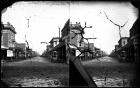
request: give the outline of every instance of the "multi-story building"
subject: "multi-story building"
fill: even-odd
[[[15,36],[16,32],[14,26],[13,28],[13,24],[12,26],[8,21],[7,24],[1,24],[3,25],[2,29],[1,33],[2,31],[1,42],[1,46],[7,48],[5,49],[6,50],[2,49],[3,51],[1,52],[6,52],[7,54],[7,57],[13,57],[14,56],[15,44]],[[2,54],[5,55],[6,55],[6,54]]]
[[[89,44],[84,42],[81,48],[85,49],[89,48],[90,50],[90,52],[85,52],[83,55],[82,53],[81,60],[87,60],[95,58],[96,53],[94,45],[94,43],[89,43]],[[82,57],[83,57],[83,58],[82,59]]]
[[[39,56],[39,53],[35,51],[32,51],[32,57]]]
[[[79,29],[82,30],[83,28],[81,26],[80,22],[76,22],[76,24],[72,24],[71,22],[70,27],[70,43],[75,45],[80,48],[83,49],[89,48],[92,52],[92,54],[88,52],[86,52],[82,54],[81,55],[81,59],[85,59],[85,60],[89,58],[93,58],[95,52],[94,43],[89,43],[89,44],[83,41],[85,40],[81,39],[82,38],[81,34],[77,34],[75,37],[75,33],[80,33]],[[73,48],[73,53],[75,50],[75,55],[77,56],[82,52],[80,52],[75,48]],[[83,42],[80,42],[81,41]]]
[[[47,45],[46,47],[47,49],[46,50],[47,52],[51,50],[51,45]]]
[[[71,22],[70,26],[70,30],[69,35],[70,35],[69,39],[70,39],[69,43],[75,46],[80,47],[84,47],[85,43],[83,42],[80,43],[81,37],[82,39],[81,35],[77,34],[77,35],[74,33],[80,33],[79,29],[82,29],[80,22],[78,23],[77,21],[76,24],[72,24]],[[78,56],[80,53],[80,51],[75,48],[77,47],[72,47],[71,45],[70,49],[71,47],[71,52],[72,52],[74,56]],[[81,56],[82,58],[84,54],[82,54]]]
[[[67,44],[70,40],[70,34],[69,36],[70,29],[69,25],[70,21],[70,19],[68,19],[63,28],[61,31],[61,37],[59,41],[59,44],[51,49],[49,52],[49,53],[56,52],[57,52],[57,57],[56,61],[61,62],[69,63],[69,61],[67,57],[68,57],[67,52],[68,47]],[[51,43],[50,45],[52,46],[54,44]]]
[[[139,62],[139,52],[140,54],[138,46],[139,48],[140,46],[139,47],[139,42],[138,39],[139,41],[139,37],[138,26],[137,28],[139,20],[138,18],[135,23],[133,25],[129,32],[130,32],[130,36],[131,37],[122,39],[121,43],[119,40],[119,50],[118,50],[113,53],[112,52],[112,56],[116,56],[123,59],[120,59],[126,61],[131,62],[137,62],[135,63]]]
[[[59,40],[59,45],[56,41],[56,44],[53,39],[52,39],[50,43],[51,47],[54,47],[51,49],[51,53],[53,50],[53,52],[57,52],[57,54],[55,54],[57,58],[58,62],[64,62],[69,63],[69,59],[71,55],[76,56],[80,54],[80,53],[79,49],[78,51],[76,47],[80,48],[84,48],[83,49],[88,47],[88,45],[90,49],[94,52],[95,52],[94,45],[93,43],[89,43],[89,45],[82,40],[81,44],[80,42],[82,37],[81,36],[81,35],[75,33],[80,33],[79,29],[82,29],[80,22],[78,23],[77,21],[76,24],[74,24],[70,23],[70,19],[68,19],[68,20],[65,24],[62,30],[61,31],[61,38]],[[88,54],[90,53],[84,53],[88,56],[92,56]],[[83,53],[82,55],[84,55]]]
[[[59,44],[60,38],[58,37],[53,37],[49,43],[50,43],[50,44],[48,48],[49,48],[51,49],[49,50],[54,49],[54,47],[55,47]],[[55,62],[58,58],[58,51],[57,50],[54,50],[48,54],[51,54],[53,62],[54,60]],[[47,53],[48,53],[48,52],[47,51]]]
[[[15,54],[16,58],[23,57],[21,58],[25,57],[25,52],[26,44],[24,43],[16,43],[15,47],[16,49],[15,50]]]
[[[130,44],[132,48],[133,46],[133,49],[130,49],[135,52],[133,54],[132,56],[134,56],[136,64],[138,62],[140,62],[139,58],[140,58],[139,54],[140,52],[139,48],[140,46],[139,42],[140,36],[138,27],[140,19],[139,21],[139,17],[133,25],[131,29],[130,30]],[[129,49],[129,54],[130,52],[130,51]],[[131,53],[132,53],[132,52],[131,51]]]
[[[79,29],[82,29],[80,22],[78,23],[77,21],[76,24],[72,24],[71,22],[70,27],[70,43],[76,45],[78,47],[84,47],[84,43],[81,43],[80,45],[80,41],[82,37],[81,38],[81,34],[80,36],[79,34],[75,36],[75,33],[80,33]]]
[[[119,41],[118,40],[119,46],[120,47],[121,47],[125,46],[128,42],[129,37],[121,37]]]
[[[119,45],[115,45],[115,51],[118,51],[119,49]]]
[[[18,47],[22,49],[24,51],[25,51],[26,45],[25,43],[16,43],[16,47]]]
[[[59,42],[60,38],[58,37],[53,37],[50,42],[50,46],[53,47],[54,47],[59,44]]]
[[[101,50],[99,48],[95,47],[95,50],[96,54],[95,52],[96,57],[99,57],[100,56],[100,52]]]
[[[15,33],[15,29],[9,22],[6,24],[4,24],[4,28],[2,30],[2,40],[1,44],[2,46],[10,48],[11,47],[15,47],[15,37],[16,31]]]

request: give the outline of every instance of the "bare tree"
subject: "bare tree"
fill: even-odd
[[[110,19],[109,18],[105,12],[104,10],[104,13],[106,17],[110,22],[119,27],[119,35],[121,39],[121,28],[125,26],[128,21],[128,20],[122,25],[117,24]]]
[[[75,38],[78,34],[82,37],[81,38],[79,42],[81,47],[81,43],[83,42],[83,38],[84,39],[88,40],[85,38],[84,38],[83,34],[85,34],[85,33],[84,29],[87,28],[92,28],[92,26],[87,27],[86,25],[86,21],[85,23],[85,27],[79,27],[78,29],[80,33],[76,33],[73,31],[71,31],[75,34],[72,38],[72,39]],[[87,38],[90,39],[97,39],[95,38]]]

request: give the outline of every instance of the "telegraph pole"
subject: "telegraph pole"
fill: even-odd
[[[29,27],[29,20],[31,19],[27,18],[26,19],[28,22],[28,29]]]
[[[26,33],[25,36],[25,59],[26,57],[26,51],[27,53],[26,46],[26,42],[29,49],[29,45],[26,38]],[[29,24],[31,16],[28,18],[25,17],[25,18],[28,22],[27,27],[28,30],[29,28]]]
[[[25,35],[25,59],[26,57],[26,33]]]

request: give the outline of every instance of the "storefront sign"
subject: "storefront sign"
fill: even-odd
[[[81,52],[78,50],[76,50],[76,56],[78,56]]]
[[[7,50],[7,57],[13,57],[13,51],[11,50]]]

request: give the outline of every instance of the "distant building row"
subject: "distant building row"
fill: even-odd
[[[27,49],[26,44],[24,43],[17,43],[15,40],[15,36],[16,32],[14,26],[13,28],[13,24],[12,26],[8,21],[7,24],[1,24],[2,28],[1,33],[1,53],[2,59],[8,59],[6,60],[20,58],[25,58],[25,49],[29,50],[26,52],[27,57],[28,56],[35,53],[33,52],[35,51],[30,52],[31,50],[32,49]]]
[[[76,56],[80,54],[80,51],[77,50],[76,47],[73,47],[76,46],[80,48],[83,48],[84,49],[88,47],[88,44],[84,42],[83,42],[80,44],[79,42],[81,38],[81,35],[76,35],[75,37],[74,31],[76,33],[80,32],[79,31],[79,28],[82,28],[80,23],[76,22],[76,24],[71,24],[70,22],[70,18],[65,24],[62,30],[61,31],[61,37],[53,37],[50,42],[50,45],[47,45],[47,50],[41,55],[43,56],[47,56],[51,60],[59,62],[64,62],[69,63],[70,54],[71,55]],[[89,48],[92,50],[92,54],[87,52],[83,54],[80,56],[82,60],[90,58],[92,58],[92,59],[98,56],[102,56],[103,55],[103,51],[102,51],[94,46],[94,43],[89,43]],[[68,45],[69,43],[70,45],[70,46]],[[74,32],[72,32],[73,30]],[[74,46],[72,46],[73,44]]]

